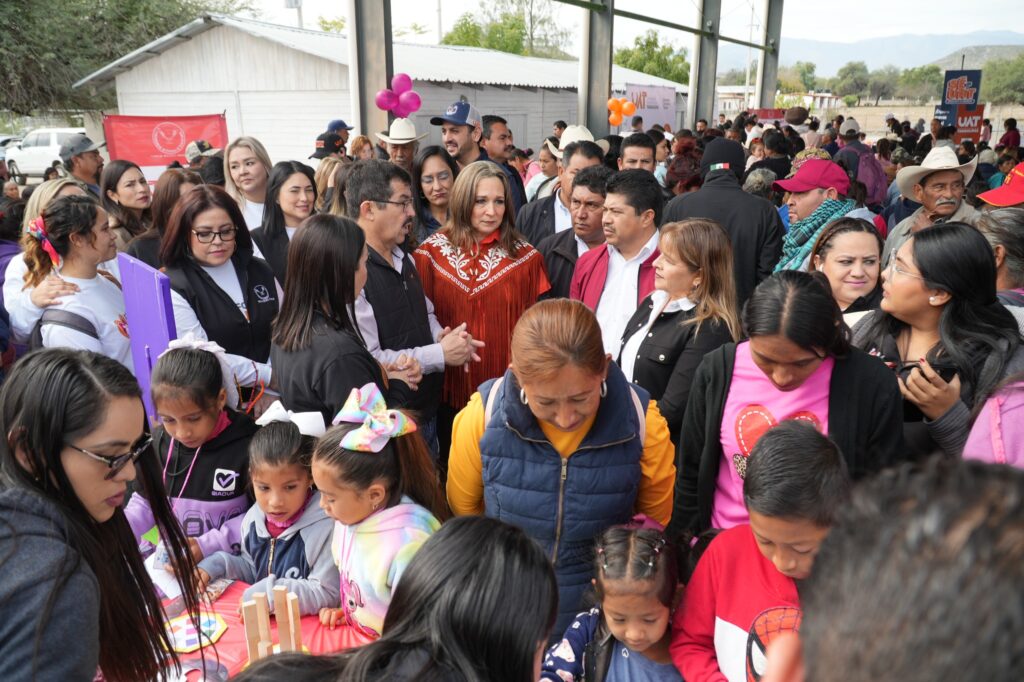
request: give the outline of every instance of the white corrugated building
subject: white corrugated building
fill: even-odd
[[[304,159],[312,153],[314,140],[332,118],[352,120],[348,65],[349,46],[346,36],[221,15],[206,15],[117,60],[81,80],[76,87],[116,87],[118,113],[126,115],[188,115],[226,112],[229,137],[252,134],[264,143],[273,160]],[[424,104],[413,117],[418,131],[431,133],[425,142],[440,143],[439,129],[429,125],[429,118],[443,112],[450,103],[464,97],[484,114],[497,113],[508,120],[518,146],[537,148],[558,118],[573,124],[577,117],[578,62],[526,57],[477,48],[393,43],[394,70],[410,74]],[[677,91],[677,128],[686,109],[686,86],[614,65],[613,93],[624,94],[626,83],[671,86]]]

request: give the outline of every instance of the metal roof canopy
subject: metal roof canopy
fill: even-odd
[[[690,82],[686,121],[690,126],[698,118],[711,119],[715,101],[718,43],[722,40],[762,51],[756,82],[756,97],[760,108],[773,107],[777,80],[779,46],[781,31],[783,0],[761,0],[766,10],[766,19],[760,44],[719,35],[721,0],[696,0],[702,27],[692,27],[615,8],[613,0],[553,0],[587,10],[584,21],[580,63],[579,109],[584,122],[597,138],[608,134],[606,99],[611,94],[611,71],[614,17],[620,17],[695,34],[699,38],[691,63]]]

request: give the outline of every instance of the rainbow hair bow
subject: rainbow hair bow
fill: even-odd
[[[54,268],[59,267],[60,261],[60,257],[56,250],[50,241],[47,234],[44,220],[42,216],[38,216],[29,223],[28,230],[29,235],[39,241],[42,248],[48,255]]]
[[[360,427],[347,433],[339,443],[342,448],[355,451],[379,453],[391,438],[408,434],[417,431],[417,425],[400,411],[388,409],[383,397],[375,383],[369,383],[360,388],[354,388],[342,408],[332,421],[335,426],[341,423],[359,423]]]

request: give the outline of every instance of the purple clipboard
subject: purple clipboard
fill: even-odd
[[[133,363],[137,379],[141,389],[146,409],[152,423],[157,423],[157,415],[150,396],[150,380],[152,369],[160,355],[177,336],[170,293],[170,281],[167,276],[144,263],[123,253],[118,253],[118,261],[129,331]]]

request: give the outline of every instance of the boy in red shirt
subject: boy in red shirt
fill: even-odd
[[[764,434],[749,456],[744,484],[744,500],[751,522],[719,533],[700,560],[686,589],[683,606],[674,616],[670,657],[687,682],[743,682],[760,680],[765,670],[765,651],[770,641],[781,633],[799,630],[801,615],[797,583],[809,576],[814,558],[837,513],[849,496],[849,479],[843,458],[835,444],[808,423],[788,420]]]

